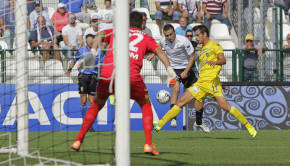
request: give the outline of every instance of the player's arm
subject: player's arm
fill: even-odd
[[[182,78],[186,78],[188,75],[187,74],[192,66],[193,66],[195,59],[195,53],[194,52],[189,55],[190,56],[188,64],[185,69],[181,75]]]
[[[224,53],[219,53],[218,56],[218,60],[216,61],[208,61],[208,64],[211,66],[219,65],[223,65],[226,64],[226,59],[224,55]]]
[[[155,53],[158,57],[161,62],[163,63],[166,68],[167,74],[168,74],[167,83],[168,86],[172,86],[172,85],[171,81],[174,80],[176,80],[177,75],[176,74],[174,70],[170,65],[169,59],[168,58],[166,54],[162,51],[161,47],[157,47],[159,48],[156,48]],[[173,84],[174,86],[174,83]]]
[[[70,63],[68,68],[66,72],[66,75],[69,76],[70,76],[70,74],[74,66],[79,59],[80,59],[81,53],[82,48],[78,50],[74,57],[71,61],[71,63]]]

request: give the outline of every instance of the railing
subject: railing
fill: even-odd
[[[262,54],[258,56],[256,69],[252,71],[246,71],[243,65],[245,50],[235,49],[237,50],[224,50],[224,53],[227,60],[227,64],[223,65],[220,75],[221,82],[282,82],[280,81],[290,82],[290,50],[273,50],[275,49],[264,50]],[[64,55],[66,50],[29,50],[28,63],[28,67],[29,83],[76,83],[78,70],[74,67],[70,77],[66,77],[65,72],[72,57],[66,59]],[[1,74],[1,83],[15,83],[16,64],[14,50],[0,50],[1,58],[0,68]],[[146,83],[165,83],[166,77],[166,71],[162,64],[157,60],[153,63],[147,62],[143,64],[142,74]],[[44,62],[42,55],[43,51],[49,51],[52,53],[53,51],[60,52],[61,58],[58,60],[53,60],[51,59]],[[252,80],[248,79],[250,74],[251,78],[256,77],[256,79]],[[70,50],[74,52],[78,50]]]

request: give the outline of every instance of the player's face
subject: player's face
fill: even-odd
[[[173,42],[174,42],[176,36],[174,30],[172,29],[168,29],[170,30],[164,31],[164,34],[167,40],[172,43]]]
[[[86,40],[87,46],[90,48],[92,48],[94,40],[94,38],[92,37],[88,37]]]
[[[201,30],[196,30],[195,32],[195,36],[196,40],[198,43],[199,44],[204,44],[204,40],[206,36],[206,33],[203,33],[203,34],[199,31]]]
[[[105,7],[107,8],[111,8],[111,2],[107,1],[105,3]]]
[[[186,36],[191,42],[193,39],[193,33],[191,32],[187,32],[186,35]]]

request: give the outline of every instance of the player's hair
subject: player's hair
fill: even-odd
[[[185,32],[188,33],[186,32],[191,32],[193,31],[189,29]]]
[[[111,0],[104,0],[105,4],[107,1],[111,2]]]
[[[174,28],[171,24],[167,24],[163,27],[163,31],[167,31],[171,29],[175,32]]]
[[[92,34],[87,34],[85,37],[86,39],[90,37],[94,38],[96,36]]]
[[[192,30],[195,32],[198,30],[203,34],[206,33],[208,38],[209,36],[209,32],[208,28],[204,25],[196,25],[198,26],[194,26]]]
[[[135,12],[131,12],[130,15],[130,27],[141,28],[143,21],[143,16],[140,12],[134,11]]]

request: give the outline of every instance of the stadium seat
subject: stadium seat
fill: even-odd
[[[45,62],[45,68],[44,66],[45,71],[45,75],[50,77],[59,76],[64,76],[65,74],[62,64],[59,60],[51,59]]]
[[[149,61],[145,59],[143,59],[143,66],[141,70],[141,73],[139,73],[143,76],[149,76],[156,75],[155,72],[155,71],[152,65],[151,61]]]
[[[210,38],[212,38],[214,40],[229,40],[231,39],[228,28],[226,24],[212,24],[210,30]]]
[[[198,25],[202,25],[199,23],[193,23],[189,24],[192,28]]]
[[[263,25],[259,24],[254,24],[254,40],[261,40],[262,38],[262,31]],[[270,36],[267,28],[265,28],[265,40],[269,40],[270,38]]]
[[[34,77],[38,77],[43,76],[43,73],[41,69],[40,71],[40,65],[38,60],[34,60],[30,59],[28,62],[28,75]]]
[[[56,77],[53,82],[57,84],[66,84],[67,83],[72,84],[73,82],[73,80],[69,77]]]
[[[273,8],[269,8],[267,12],[267,19],[271,24],[273,22],[272,17]],[[287,25],[288,21],[283,11],[282,13],[282,20],[285,25],[286,23]],[[278,17],[278,22],[280,22],[280,16],[279,12],[280,14],[279,8],[277,8],[278,10],[277,9]]]
[[[146,13],[146,14],[147,19],[146,22],[152,22],[152,20],[150,16],[150,14],[147,8],[135,8],[131,11],[134,11]]]
[[[6,76],[9,77],[15,77],[16,75],[16,61],[12,59],[6,59]]]
[[[158,76],[145,76],[144,78],[144,82],[147,83],[158,84],[162,83],[162,81],[160,77]]]
[[[153,22],[150,22],[145,25],[152,31],[152,35],[155,40],[160,40],[161,38],[161,36],[158,25],[157,24]]]
[[[51,19],[51,18],[55,12],[55,9],[51,7],[47,7],[48,14],[50,19]]]
[[[224,55],[226,59],[226,63],[227,64],[223,65],[221,72],[221,76],[225,77],[228,80],[232,80],[232,59],[233,61],[232,54],[232,50],[236,49],[235,48],[235,46],[233,42],[231,41],[220,41],[219,44],[223,47],[224,51]]]
[[[176,28],[180,26],[180,24],[176,23],[170,23],[174,28],[176,31]]]
[[[35,77],[32,81],[31,83],[36,84],[51,84],[54,82],[48,77],[43,76],[41,77]]]
[[[253,13],[254,14],[253,23],[258,24],[259,24],[261,20],[261,16],[260,9],[258,8],[254,8]],[[249,23],[250,13],[249,8],[246,8],[244,11],[244,19],[249,25],[250,21]]]
[[[287,36],[290,32],[290,26],[287,24],[283,24],[283,40],[286,40]]]

